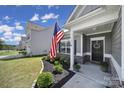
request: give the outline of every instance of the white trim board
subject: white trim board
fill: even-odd
[[[121,72],[121,68],[117,62],[111,54],[111,60],[115,68],[120,80],[122,80]]]
[[[110,30],[106,31],[103,31],[94,33],[88,34],[86,34],[87,36],[100,34],[109,33],[112,31]]]
[[[124,4],[122,7],[122,16],[121,14],[122,18],[122,29],[121,33],[122,31],[121,36],[122,34],[121,38],[122,42],[121,47],[122,48],[121,55],[122,56],[121,59],[122,71],[122,78],[124,82]]]

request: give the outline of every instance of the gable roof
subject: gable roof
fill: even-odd
[[[103,5],[77,5],[75,8],[66,22],[66,24],[76,19],[89,13],[90,12],[91,12],[101,7],[103,7]]]
[[[46,27],[41,26],[32,22],[29,21],[27,24],[26,29],[29,30],[30,28],[30,31],[40,31],[46,29]]]

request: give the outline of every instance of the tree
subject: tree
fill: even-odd
[[[4,43],[4,41],[0,39],[0,51],[3,47]]]

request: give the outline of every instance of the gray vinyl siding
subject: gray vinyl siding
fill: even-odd
[[[103,33],[104,34],[90,35],[90,36],[84,36],[84,50],[85,52],[90,52],[90,38],[101,37],[104,36],[105,37],[105,52],[106,54],[111,54],[111,32],[110,33]],[[86,51],[85,50],[86,50]]]
[[[76,53],[81,53],[81,38],[77,36],[76,38],[75,36],[76,44],[77,42],[76,47]]]
[[[88,13],[93,11],[101,7],[101,5],[87,5],[83,11],[79,16],[80,17],[85,15],[88,14]]]
[[[118,22],[115,22],[112,32],[112,55],[119,65],[121,66],[121,30],[122,32],[121,27],[122,22],[121,19],[121,12],[119,13],[119,17],[117,21]]]

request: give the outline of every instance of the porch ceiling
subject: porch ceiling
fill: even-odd
[[[93,34],[97,33],[95,34],[100,33],[111,32],[111,31],[113,27],[114,23],[108,23],[110,24],[106,24],[93,27],[82,30],[76,31],[76,32],[80,34],[84,34],[89,35]]]

